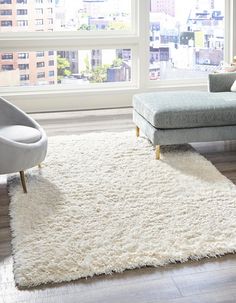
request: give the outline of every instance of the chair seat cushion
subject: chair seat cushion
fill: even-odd
[[[231,92],[214,93],[194,91],[173,91],[171,92],[145,93],[135,95],[133,99],[133,106],[134,110],[147,120],[151,124],[156,128],[165,129],[188,128],[218,126],[236,125],[236,94]]]
[[[22,143],[34,143],[40,140],[41,139],[41,135],[40,131],[34,128],[26,126],[18,125],[11,125],[7,126],[0,126],[0,137],[4,137],[10,140]]]

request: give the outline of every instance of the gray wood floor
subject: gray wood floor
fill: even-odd
[[[188,262],[184,264],[174,264],[158,268],[145,268],[127,271],[121,274],[115,274],[111,276],[101,276],[88,279],[83,279],[75,282],[56,285],[51,285],[28,290],[19,290],[15,285],[12,271],[11,240],[8,211],[9,201],[6,185],[6,177],[1,177],[0,182],[0,303],[22,302],[33,303],[109,303],[180,303],[205,303],[236,302],[236,255],[229,255],[219,258],[205,259],[198,262]],[[108,131],[123,131],[133,128],[131,109],[118,109],[114,110],[106,110],[42,114],[31,115],[45,128],[49,136],[65,134],[79,134],[87,132]],[[236,142],[219,142],[215,143],[208,143],[194,144],[195,148],[210,160],[223,174],[236,183]]]

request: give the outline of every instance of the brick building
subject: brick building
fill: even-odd
[[[53,84],[57,82],[57,73],[56,52],[40,50],[36,52],[0,52],[0,86],[19,85],[32,85]],[[0,32],[37,32],[41,31],[46,32],[54,30],[55,12],[55,0],[0,0]],[[14,77],[8,77],[10,72]],[[15,77],[19,79],[16,80]]]

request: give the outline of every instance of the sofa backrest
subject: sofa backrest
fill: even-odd
[[[223,92],[230,91],[231,87],[236,79],[236,72],[230,72],[226,73],[221,73],[209,74],[209,91],[212,92]]]

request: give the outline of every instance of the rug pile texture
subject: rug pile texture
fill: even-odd
[[[88,134],[77,136],[62,136],[49,138],[49,149],[47,158],[41,170],[34,168],[27,173],[28,194],[23,194],[18,176],[13,176],[9,181],[9,191],[11,199],[10,208],[15,281],[18,285],[30,287],[50,282],[69,281],[84,277],[90,277],[96,274],[108,274],[144,266],[158,266],[177,261],[184,262],[190,259],[198,259],[210,256],[217,256],[236,251],[236,187],[226,178],[208,161],[188,146],[164,148],[160,161],[156,161],[152,145],[144,137],[136,138],[133,132],[109,133]]]

